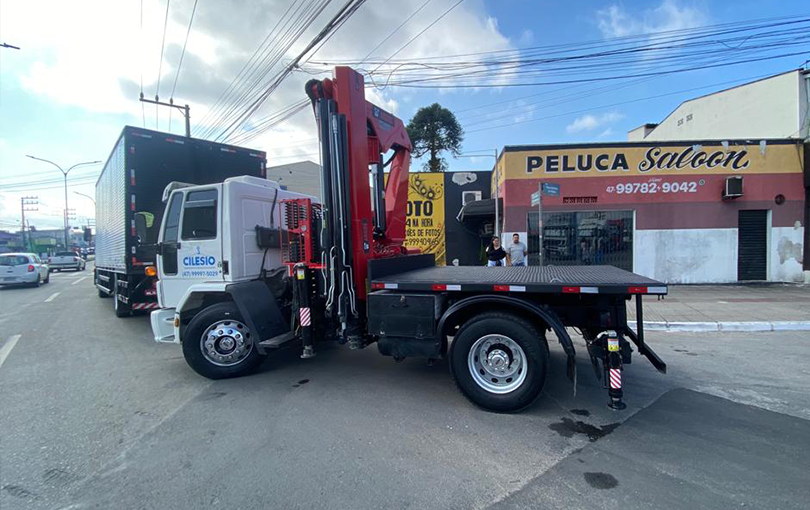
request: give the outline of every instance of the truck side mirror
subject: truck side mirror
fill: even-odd
[[[136,233],[138,237],[139,243],[144,243],[147,238],[147,219],[144,213],[136,213],[134,219],[135,223],[135,227]]]

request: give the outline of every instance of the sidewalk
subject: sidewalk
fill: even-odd
[[[648,295],[643,300],[645,329],[652,330],[702,331],[729,330],[767,331],[781,329],[810,330],[810,286],[797,284],[736,284],[732,285],[669,285],[669,295],[660,300]],[[635,302],[628,304],[628,321],[635,321]]]

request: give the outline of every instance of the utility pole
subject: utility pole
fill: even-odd
[[[29,196],[27,197],[21,197],[21,222],[22,243],[26,250],[30,250],[30,243],[31,240],[29,235],[29,242],[26,244],[25,231],[26,225],[25,212],[31,212],[38,211],[38,209],[33,207],[38,205],[38,197],[34,196]]]
[[[101,163],[101,161],[91,161],[74,164],[74,165],[65,170],[54,162],[41,158],[28,155],[26,157],[51,164],[60,170],[64,177],[64,198],[65,202],[64,213],[64,229],[65,249],[67,250],[69,246],[68,203],[67,182],[68,173],[75,168],[81,166]]]
[[[185,119],[185,127],[186,137],[191,138],[190,127],[190,108],[188,104],[183,106],[175,105],[171,97],[168,103],[159,101],[159,98],[156,94],[155,100],[145,99],[143,93],[141,93],[139,99],[141,102],[174,108],[178,109],[182,112]]]

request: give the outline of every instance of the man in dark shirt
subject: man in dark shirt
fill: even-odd
[[[500,240],[496,235],[492,240],[491,244],[486,248],[487,260],[487,267],[500,266],[505,266],[506,253],[500,244]]]

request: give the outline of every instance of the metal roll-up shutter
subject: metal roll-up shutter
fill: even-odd
[[[738,281],[766,280],[767,276],[767,210],[746,210],[739,211],[738,224]]]

